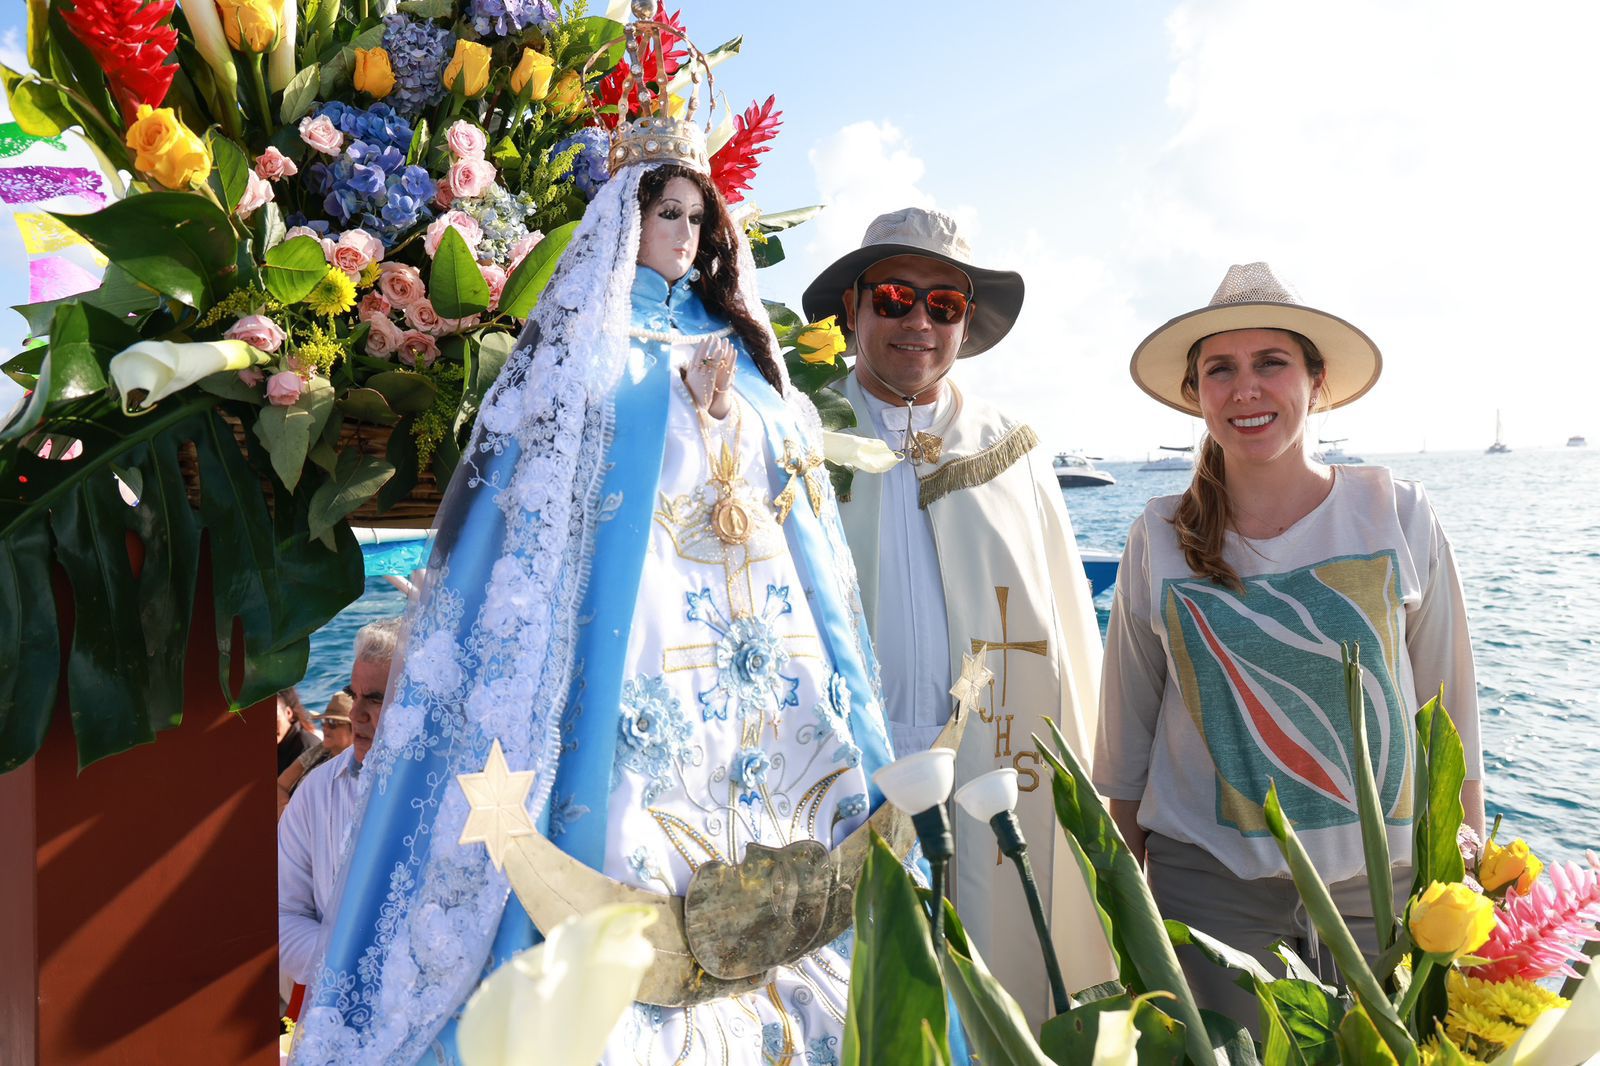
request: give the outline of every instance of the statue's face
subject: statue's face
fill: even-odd
[[[682,177],[674,177],[667,182],[659,198],[644,209],[637,262],[655,270],[670,283],[675,283],[688,273],[698,249],[705,212],[704,196],[694,182]]]

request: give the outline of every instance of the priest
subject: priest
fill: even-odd
[[[993,674],[957,755],[957,786],[995,768],[1015,768],[1021,794],[1018,810],[1069,991],[1077,991],[1117,976],[1089,895],[1054,816],[1047,766],[1031,740],[1048,714],[1086,767],[1093,753],[1101,645],[1089,589],[1064,503],[1049,461],[1033,429],[959,389],[946,377],[958,358],[974,357],[997,344],[1013,326],[1023,301],[1024,282],[1016,272],[977,267],[953,219],[937,211],[909,208],[880,216],[869,225],[860,247],[839,258],[813,281],[802,298],[810,320],[837,315],[855,361],[842,387],[858,416],[857,434],[881,437],[901,461],[881,476],[858,472],[840,508],[878,658],[894,751],[898,757],[928,748],[950,712],[949,690],[967,655],[980,655]],[[951,892],[964,924],[988,965],[1022,1007],[1035,1028],[1052,1013],[1049,986],[1022,887],[988,827],[962,812],[954,814],[957,848]]]

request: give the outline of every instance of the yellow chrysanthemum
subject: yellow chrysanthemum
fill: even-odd
[[[363,269],[357,282],[358,288],[365,290],[375,285],[381,275],[381,266],[376,262],[371,262]]]
[[[336,267],[330,267],[324,276],[305,297],[303,302],[315,313],[329,316],[345,313],[356,305],[356,286],[345,273]]]
[[[1485,1061],[1457,1049],[1454,1056],[1447,1056],[1437,1037],[1428,1040],[1419,1045],[1421,1066],[1440,1066],[1445,1062],[1458,1063],[1464,1060],[1467,1066],[1488,1066]]]
[[[1446,1035],[1464,1052],[1489,1060],[1518,1039],[1529,1025],[1547,1010],[1568,1005],[1568,1001],[1537,984],[1520,978],[1492,981],[1467,977],[1453,970],[1447,981],[1449,1006],[1445,1022]]]

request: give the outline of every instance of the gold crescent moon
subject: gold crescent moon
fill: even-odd
[[[645,1003],[679,1008],[760,988],[771,979],[770,970],[734,980],[720,979],[704,971],[691,952],[686,934],[683,898],[653,892],[611,879],[564,852],[536,831],[505,840],[504,869],[513,888],[536,928],[547,929],[606,904],[625,903],[647,906],[657,917],[644,932],[655,948],[656,959],[644,979],[636,999]],[[885,801],[873,815],[827,856],[838,889],[830,895],[828,914],[808,951],[830,942],[848,928],[853,918],[853,891],[868,850],[871,831],[883,837],[897,855],[904,857],[917,838],[909,816]],[[965,706],[958,704],[932,746],[957,750],[969,715]]]

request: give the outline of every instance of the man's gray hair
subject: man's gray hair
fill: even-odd
[[[355,661],[387,663],[393,660],[396,651],[402,618],[394,617],[370,623],[358,631],[355,640]]]

